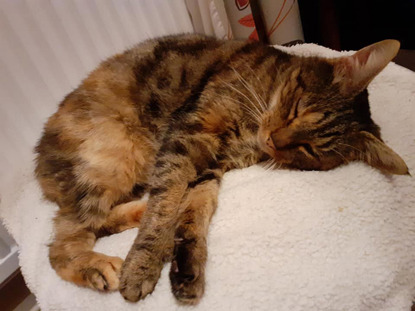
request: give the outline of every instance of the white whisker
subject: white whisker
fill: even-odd
[[[365,153],[363,151],[351,145],[343,143],[338,142],[338,144],[350,147],[350,148],[355,149],[355,150],[360,152],[363,153]]]
[[[265,103],[261,102],[259,96],[249,83],[243,78],[239,72],[237,72],[235,68],[231,67],[230,67],[234,72],[237,76],[237,77],[246,89],[251,93],[258,103],[259,106],[262,110],[263,113],[266,110]]]
[[[260,120],[261,118],[261,112],[249,98],[243,93],[229,83],[226,82],[221,79],[220,79],[225,85],[233,90],[244,97],[249,103],[251,103],[254,108],[256,108],[257,112],[256,115]],[[251,109],[253,109],[252,108],[245,104],[245,105]],[[243,102],[238,101],[242,104]]]
[[[244,96],[252,105],[253,109],[254,107],[255,109],[258,113],[259,114],[261,114],[262,113],[260,109],[255,104],[252,100],[247,97],[249,96],[247,96],[235,87],[228,83],[228,86],[232,88],[232,89],[236,91],[240,94]],[[245,87],[246,89],[246,86],[242,83]]]
[[[272,159],[269,159],[264,163],[262,165],[266,172],[267,171],[268,171],[271,164],[272,163]]]
[[[274,158],[270,158],[272,159],[268,159],[263,165],[263,169],[264,167],[265,171],[270,171],[275,170],[278,163],[276,162]],[[281,166],[281,162],[280,164],[277,168],[278,170]]]
[[[359,152],[358,156],[359,155],[358,159],[359,157],[359,161],[363,161],[366,153],[363,151],[359,149],[358,148],[348,144],[342,143],[337,143],[339,144],[350,147],[351,148]]]
[[[251,108],[245,103],[241,101],[230,97],[225,95],[221,95],[221,97],[239,104],[248,112],[256,119],[254,120],[258,122],[256,123],[260,123],[261,121],[261,116],[255,111]]]
[[[246,64],[246,66],[252,73],[258,82],[259,84],[262,88],[262,92],[265,93],[266,93],[266,92],[263,87],[263,81],[260,80],[257,74],[258,73],[254,71],[249,64]],[[257,93],[261,100],[265,107],[266,106],[267,106],[265,101],[262,96],[258,93]]]
[[[330,149],[339,155],[339,156],[343,158],[346,163],[348,164],[350,162],[336,149],[334,148]]]

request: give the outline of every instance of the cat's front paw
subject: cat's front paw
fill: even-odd
[[[176,243],[175,252],[175,257],[173,260],[171,265],[170,276],[171,285],[173,294],[180,303],[193,305],[198,303],[203,295],[205,286],[205,280],[204,267],[206,259],[206,245],[203,243],[193,243],[195,242],[187,243]]]
[[[177,262],[173,261],[172,266],[170,273],[170,277],[172,290],[173,294],[179,302],[183,304],[194,305],[198,303],[203,295],[204,291],[205,283],[204,272],[199,273],[195,274],[184,274],[180,272],[177,268]]]
[[[158,259],[154,259],[145,252],[140,251],[133,254],[129,254],[122,268],[120,282],[120,292],[126,300],[133,302],[143,299],[149,294],[153,292],[161,273],[162,267],[162,261]]]

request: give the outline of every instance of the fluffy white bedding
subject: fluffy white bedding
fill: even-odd
[[[8,192],[2,194],[0,214],[5,224],[20,246],[20,264],[27,284],[36,297],[42,310],[191,310],[343,310],[354,311],[409,310],[415,294],[415,179],[408,176],[387,176],[363,164],[353,163],[328,172],[268,171],[256,166],[226,174],[221,190],[218,209],[213,219],[209,236],[209,259],[207,265],[207,285],[204,297],[198,306],[189,308],[179,306],[170,291],[167,265],[153,294],[136,304],[125,302],[118,292],[106,294],[75,286],[60,279],[49,265],[47,244],[52,240],[52,218],[57,207],[41,200],[40,191],[28,168],[15,185],[11,184]],[[411,173],[415,171],[415,73],[390,63],[385,70],[373,81],[369,88],[373,119],[381,126],[384,141],[405,159]],[[95,249],[110,255],[125,257],[138,229],[134,229],[99,240]],[[316,54],[332,57],[340,53],[309,44],[286,49],[307,55]]]

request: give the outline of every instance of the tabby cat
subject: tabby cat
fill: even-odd
[[[278,166],[303,170],[328,170],[351,161],[362,161],[386,173],[395,174],[409,174],[404,161],[381,141],[379,127],[371,120],[366,87],[397,53],[400,42],[388,40],[371,45],[349,56],[333,59],[297,57],[257,42],[227,41],[196,35],[178,35],[146,41],[105,61],[84,80],[79,87],[67,96],[45,126],[43,135],[36,148],[37,156],[35,173],[46,198],[58,204],[60,208],[54,220],[55,236],[49,251],[51,265],[62,278],[73,283],[103,291],[120,290],[125,299],[136,302],[153,291],[164,263],[172,261],[170,277],[173,294],[181,303],[196,304],[204,292],[204,270],[207,257],[206,240],[209,223],[217,204],[217,196],[223,174],[232,169],[245,167],[267,160]],[[97,238],[140,225],[139,233],[125,261],[118,257],[110,257],[92,250]],[[147,204],[137,199],[147,190],[150,194]]]

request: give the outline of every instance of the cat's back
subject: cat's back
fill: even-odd
[[[195,34],[186,34],[163,37],[142,42],[120,54],[115,55],[104,61],[82,81],[78,88],[69,94],[61,104],[58,113],[64,113],[75,110],[84,111],[88,110],[90,115],[113,112],[120,114],[125,117],[133,118],[132,112],[145,122],[149,117],[155,119],[166,117],[174,110],[181,106],[185,100],[194,92],[200,92],[200,86],[208,76],[218,69],[218,64],[225,59],[239,48],[244,46],[248,42],[222,40]]]
[[[37,149],[39,153],[46,148],[40,148],[44,145],[48,147],[49,141],[45,138],[58,136],[68,142],[60,145],[69,150],[77,150],[76,146],[92,139],[95,133],[99,133],[103,137],[110,139],[116,132],[124,132],[128,135],[134,135],[137,131],[144,132],[153,139],[159,138],[172,112],[185,105],[196,101],[213,75],[219,74],[226,64],[235,59],[241,61],[241,57],[254,57],[265,58],[277,50],[252,42],[229,40],[222,40],[195,34],[186,34],[163,37],[142,42],[120,54],[115,55],[104,61],[82,81],[78,87],[64,98],[55,114],[51,116],[45,126],[44,134]],[[51,143],[55,143],[52,138]]]
[[[76,89],[66,96],[60,105],[57,112],[51,117],[45,127],[45,132],[66,132],[69,136],[79,133],[77,140],[82,140],[82,136],[105,124],[107,128],[118,127],[121,122],[128,131],[133,131],[137,129],[146,129],[157,136],[172,112],[187,103],[196,101],[198,96],[202,93],[210,78],[221,71],[226,63],[235,58],[240,60],[240,55],[251,57],[260,55],[269,56],[269,51],[264,54],[265,47],[257,43],[233,40],[219,40],[215,38],[194,34],[184,34],[151,39],[138,44],[122,53],[115,55],[104,61],[93,71],[82,82]]]

